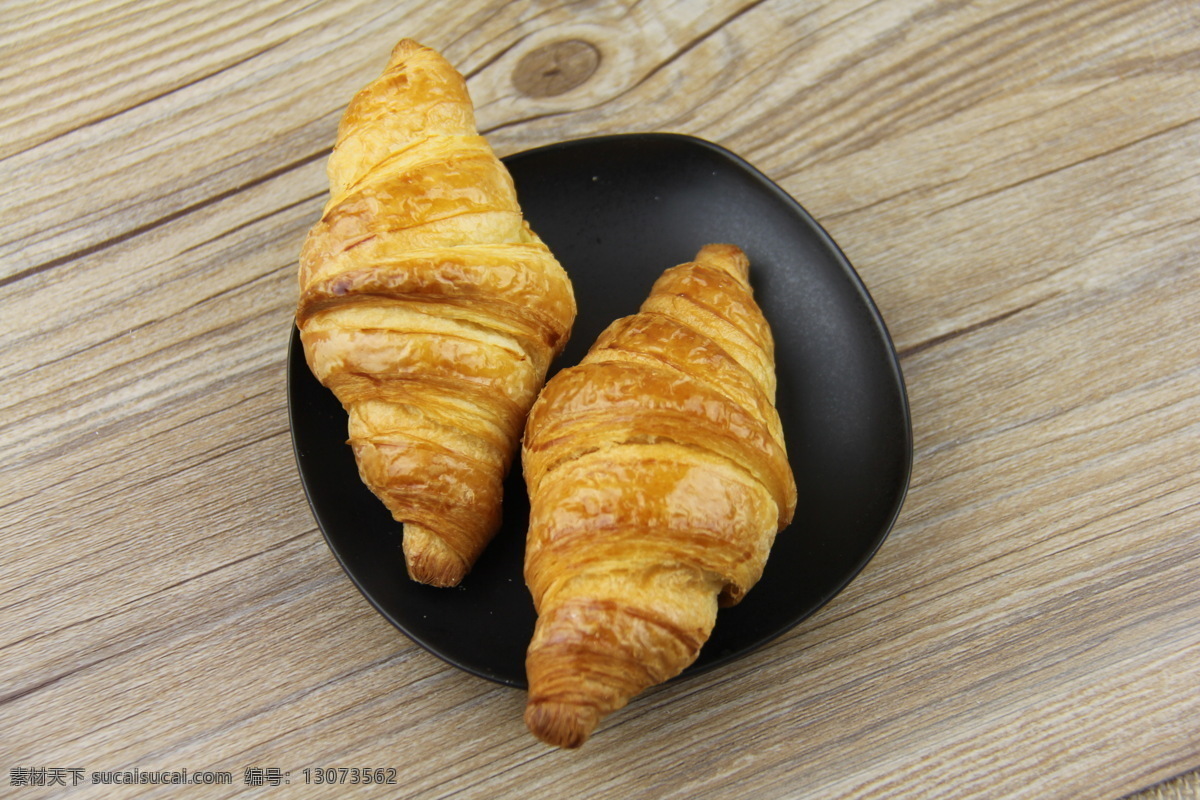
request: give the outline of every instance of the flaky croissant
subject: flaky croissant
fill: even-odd
[[[509,173],[477,130],[464,78],[437,52],[406,39],[396,46],[385,72],[356,95],[345,112],[327,168],[332,192],[320,221],[309,232],[300,259],[300,295],[296,318],[309,368],[338,398],[349,414],[349,438],[361,478],[403,525],[403,549],[409,574],[416,580],[440,586],[457,585],[500,525],[502,482],[517,450],[527,411],[543,383],[551,360],[565,345],[577,311],[570,282],[560,264],[524,221]]]
[[[579,365],[562,371],[547,384],[529,414],[521,457],[531,502],[524,572],[539,618],[525,658],[529,690],[525,719],[531,731],[544,741],[564,748],[582,745],[602,716],[619,708],[640,691],[675,676],[694,661],[713,629],[718,606],[737,603],[760,577],[776,534],[790,522],[796,505],[796,489],[776,408],[773,340],[767,323],[751,294],[746,256],[733,245],[708,245],[691,262],[669,269],[659,278],[638,314],[616,321],[604,331]]]

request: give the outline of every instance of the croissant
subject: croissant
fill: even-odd
[[[544,387],[528,418],[521,456],[531,504],[524,570],[538,616],[525,660],[529,690],[524,720],[534,734],[547,743],[568,749],[582,745],[601,718],[645,689],[672,678],[693,662],[714,627],[718,606],[736,604],[759,579],[777,532],[790,523],[796,504],[796,489],[776,408],[773,342],[769,326],[752,296],[746,255],[734,245],[707,245],[693,261],[665,271],[636,315],[617,320],[602,333],[579,365],[561,371]]]
[[[444,587],[458,584],[501,524],[502,481],[517,452],[526,414],[544,381],[550,363],[567,342],[576,312],[571,284],[563,268],[524,220],[511,177],[477,129],[463,76],[433,50],[406,39],[395,47],[385,72],[355,96],[344,114],[328,164],[330,196],[320,220],[311,228],[301,252],[296,320],[308,367],[347,410],[349,439],[361,478],[403,527],[403,548],[408,574],[415,580]]]

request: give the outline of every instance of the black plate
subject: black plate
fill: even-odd
[[[763,578],[740,605],[721,610],[713,635],[686,676],[731,661],[787,631],[831,599],[861,570],[886,536],[900,510],[908,486],[912,450],[909,414],[901,370],[885,324],[860,280],[834,242],[792,198],[736,155],[703,140],[671,134],[633,134],[569,141],[506,157],[527,218],[572,277],[580,311],[570,343],[555,369],[576,363],[605,326],[618,317],[634,313],[663,269],[690,260],[706,242],[739,244],[749,255],[756,295],[772,326],[777,344],[778,402],[799,494],[796,521],[778,536]],[[507,480],[503,529],[459,588],[437,589],[413,583],[404,573],[399,526],[360,481],[346,438],[346,416],[335,399],[309,373],[294,329],[288,365],[289,414],[300,476],[318,524],[346,572],[376,609],[409,637],[449,663],[487,679],[524,688],[524,654],[536,616],[522,578],[523,543],[529,504],[517,467]]]

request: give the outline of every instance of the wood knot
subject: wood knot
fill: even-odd
[[[593,75],[600,64],[601,56],[599,49],[590,43],[579,39],[571,39],[551,43],[537,48],[524,55],[514,70],[513,83],[520,92],[531,97],[550,97],[563,94],[580,85]]]

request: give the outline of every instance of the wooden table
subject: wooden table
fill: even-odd
[[[1189,0],[705,2],[485,3],[355,2],[49,0],[4,5],[0,18],[0,528],[0,783],[12,798],[56,794],[20,783],[63,781],[79,797],[329,796],[499,798],[967,797],[1115,798],[1174,778],[1148,796],[1200,795],[1200,562],[1200,10]],[[866,570],[825,608],[768,646],[717,671],[651,691],[608,719],[581,752],[559,753],[536,742],[521,724],[522,692],[460,672],[418,648],[370,608],[331,555],[305,501],[292,454],[285,403],[285,356],[295,299],[297,249],[326,197],[324,166],[344,106],[403,36],[437,47],[468,76],[482,128],[501,155],[560,140],[613,132],[674,131],[707,138],[740,154],[795,196],[840,243],[886,317],[907,381],[916,444],[911,487],[899,522]],[[228,787],[93,786],[93,771],[228,772]],[[304,769],[377,767],[397,770],[395,787],[306,785]]]

